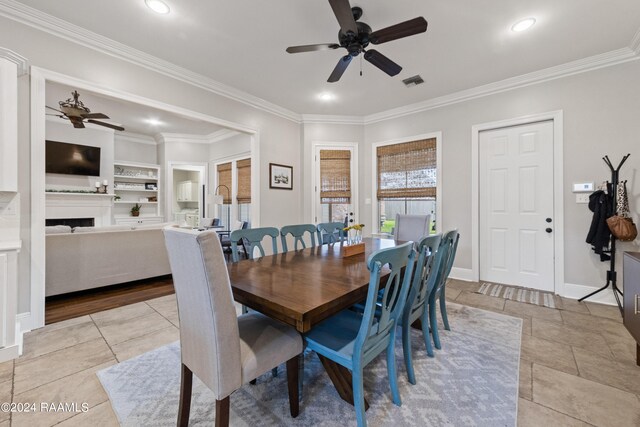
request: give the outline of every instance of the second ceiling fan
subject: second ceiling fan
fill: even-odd
[[[340,48],[346,49],[348,53],[340,59],[330,76],[327,82],[338,82],[354,57],[364,52],[364,59],[372,64],[390,76],[396,76],[403,68],[375,49],[365,49],[371,44],[376,45],[425,32],[427,28],[427,21],[422,17],[415,18],[380,30],[373,32],[370,26],[363,22],[358,22],[363,12],[360,7],[351,7],[348,0],[328,0],[340,26],[338,35],[339,43],[293,46],[286,49],[287,53],[296,53],[327,50],[334,50]]]

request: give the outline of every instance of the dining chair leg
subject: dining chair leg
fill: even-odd
[[[288,389],[289,399],[290,413],[293,418],[297,417],[299,413],[299,388],[299,356],[295,356],[286,362],[286,366]]]
[[[394,346],[395,340],[395,334],[391,333],[391,341],[387,349],[387,367],[390,386],[392,394],[393,402],[395,405],[400,406],[402,404],[398,387],[397,380],[397,376],[395,360],[395,350]]]
[[[190,408],[192,389],[192,371],[185,365],[181,363],[181,375],[180,396],[178,413],[177,426],[180,427],[187,427],[189,422]]]
[[[439,300],[441,315],[443,322],[445,330],[451,331],[449,324],[446,307],[445,290],[445,288],[443,287],[440,294]]]
[[[278,376],[278,367],[276,367],[272,369],[272,377],[274,377],[274,378]]]
[[[422,315],[420,319],[421,324],[421,328],[425,343],[427,355],[430,357],[434,357],[433,348],[431,342],[429,322],[429,317],[427,307],[425,304],[425,310]]]
[[[356,411],[357,425],[359,427],[366,427],[367,423],[366,420],[365,407],[365,403],[363,385],[363,371],[361,367],[354,366],[352,373],[353,402]]]
[[[402,330],[403,354],[409,382],[414,385],[416,384],[415,375],[412,362],[411,339],[411,327],[408,325],[403,325]]]
[[[302,401],[303,397],[304,373],[305,357],[304,350],[298,357],[298,380],[299,388],[298,386],[299,392],[299,401]]]
[[[441,345],[439,337],[437,322],[436,311],[436,301],[434,300],[429,302],[429,321],[431,329],[431,333],[433,337],[434,345],[436,349],[441,349]]]
[[[216,427],[229,427],[230,398],[229,395],[227,397],[221,400],[216,400],[215,426]]]

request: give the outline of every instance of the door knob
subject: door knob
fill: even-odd
[[[546,218],[546,222],[549,223],[553,222],[552,221],[552,219],[550,218]]]
[[[548,233],[551,233],[553,231],[552,228],[546,228],[546,230],[544,230]]]

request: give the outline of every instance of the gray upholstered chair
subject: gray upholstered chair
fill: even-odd
[[[394,233],[394,240],[401,241],[410,241],[419,242],[425,237],[429,235],[430,215],[408,215],[396,214]]]
[[[256,312],[236,316],[230,281],[219,238],[214,231],[201,232],[178,229],[165,229],[164,234],[175,287],[180,321],[181,369],[181,384],[178,426],[188,426],[193,373],[212,390],[216,400],[216,426],[229,425],[229,396],[243,385],[286,361],[287,367],[290,412],[293,417],[298,416],[298,356],[303,350],[302,338],[295,329]]]

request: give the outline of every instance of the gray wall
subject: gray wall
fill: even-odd
[[[121,138],[116,132],[115,139],[115,152],[114,156],[116,161],[136,162],[154,164],[158,164],[158,149],[154,139],[149,138],[150,143],[143,143],[132,141],[131,139]]]
[[[576,204],[571,184],[583,182],[601,182],[611,175],[601,159],[607,153],[615,163],[626,153],[632,154],[621,173],[621,179],[628,179],[631,207],[637,224],[640,207],[640,153],[638,149],[640,138],[640,60],[623,64],[452,105],[365,126],[365,160],[360,167],[362,196],[371,194],[371,162],[371,144],[424,133],[442,131],[443,137],[442,219],[443,229],[459,227],[461,237],[455,267],[471,269],[471,129],[473,125],[557,110],[564,110],[564,175],[565,283],[598,286],[604,283],[607,264],[600,263],[585,241],[592,214],[585,204]],[[638,244],[624,243],[619,246],[620,250],[638,250]],[[367,222],[371,221],[371,206],[365,206],[363,219]]]

